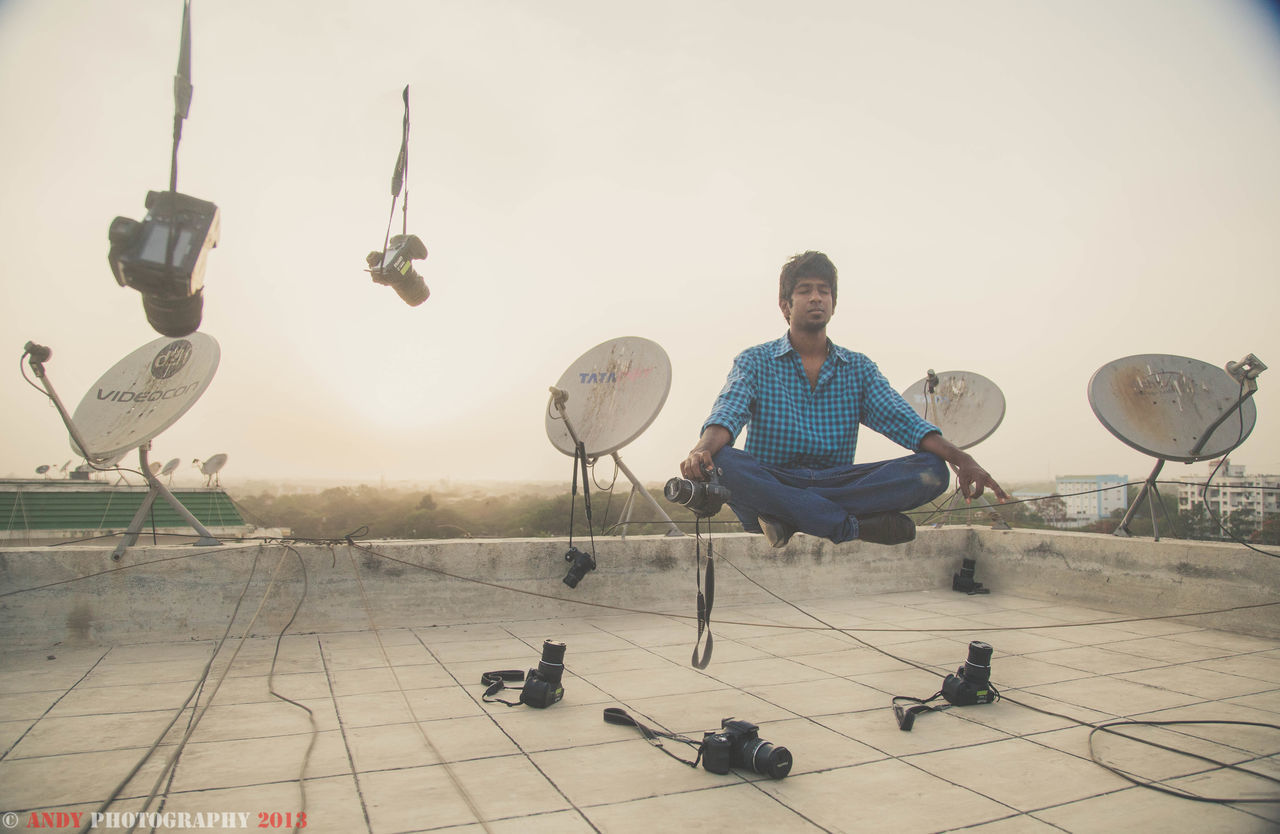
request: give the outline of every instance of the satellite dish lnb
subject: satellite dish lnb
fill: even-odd
[[[605,342],[589,350],[572,363],[560,378],[556,388],[568,395],[564,403],[565,415],[584,446],[589,458],[612,454],[641,435],[656,418],[665,403],[671,385],[671,365],[665,350],[654,341],[638,337],[624,337]],[[548,408],[545,420],[547,434],[552,444],[566,455],[574,455],[575,444],[558,411]]]
[[[1006,402],[1001,389],[989,379],[977,373],[965,371],[948,371],[936,374],[931,371],[929,376],[914,383],[903,392],[904,400],[925,420],[939,427],[944,437],[960,449],[967,449],[986,439],[999,427],[1005,414]]]
[[[1115,360],[1100,367],[1088,383],[1088,398],[1092,409],[1103,426],[1125,444],[1155,458],[1188,463],[1222,457],[1250,435],[1256,423],[1257,409],[1251,398],[1241,402],[1241,384],[1222,368],[1195,359],[1163,354],[1140,354]],[[1223,416],[1234,409],[1240,416],[1222,420]]]
[[[160,338],[140,347],[108,370],[88,392],[78,407],[72,420],[88,449],[81,450],[73,437],[71,444],[76,453],[97,464],[119,460],[124,454],[143,446],[172,425],[193,406],[210,384],[219,363],[220,349],[215,339],[205,333],[195,332],[180,339]]]

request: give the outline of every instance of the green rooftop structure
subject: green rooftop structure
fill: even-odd
[[[0,542],[46,542],[111,534],[124,532],[148,494],[147,486],[113,485],[95,481],[3,480],[0,484]],[[171,490],[180,502],[215,536],[241,536],[252,530],[223,488],[195,488]],[[193,534],[191,527],[165,501],[156,501],[143,530],[188,537]]]

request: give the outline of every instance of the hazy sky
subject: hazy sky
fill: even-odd
[[[570,461],[548,443],[542,422],[548,388],[577,355],[613,336],[647,336],[666,347],[674,372],[664,412],[621,456],[644,481],[665,481],[689,450],[737,351],[783,334],[776,298],[779,266],[801,250],[825,250],[841,270],[833,340],[870,355],[900,391],[932,369],[978,371],[1001,385],[1009,407],[1002,427],[973,453],[1001,481],[1116,472],[1145,476],[1153,461],[1112,438],[1091,413],[1085,387],[1096,368],[1119,356],[1160,351],[1222,364],[1252,351],[1275,368],[1260,378],[1258,429],[1233,459],[1261,472],[1280,466],[1280,145],[1280,18],[1273,3],[1220,0],[1119,0],[983,2],[453,0],[271,2],[194,0],[193,101],[180,152],[179,189],[221,207],[222,240],[208,261],[203,329],[222,344],[221,370],[188,416],[155,440],[153,460],[230,454],[223,484],[251,478],[569,479]],[[167,188],[181,0],[0,0],[0,249],[4,254],[2,325],[11,365],[1,377],[0,473],[19,477],[72,456],[54,409],[21,381],[17,361],[28,338],[53,347],[48,373],[71,409],[114,361],[154,338],[135,291],[117,287],[107,264],[107,227],[117,214],[141,219],[146,191]],[[432,253],[417,265],[433,295],[414,309],[364,273],[364,255],[384,240],[405,85],[412,87],[409,225]],[[898,448],[865,432],[858,460],[893,456]],[[1165,475],[1199,474],[1205,467],[1172,464]]]

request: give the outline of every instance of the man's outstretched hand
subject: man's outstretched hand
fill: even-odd
[[[990,489],[1001,502],[1011,498],[998,483],[970,456],[965,456],[968,460],[962,460],[956,468],[958,486],[963,496],[967,499],[971,499],[979,497],[983,494],[984,488]]]

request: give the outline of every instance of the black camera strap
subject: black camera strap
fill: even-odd
[[[591,556],[594,560],[594,534],[592,513],[589,492],[588,462],[584,442],[576,441],[575,446],[571,493],[571,509],[569,529],[569,548],[573,548],[574,523],[579,469],[581,470],[583,490],[583,501],[591,545]]]
[[[652,729],[630,716],[623,708],[606,708],[603,712],[603,720],[607,723],[635,727],[648,742],[672,758],[693,768],[697,768],[702,756],[703,748],[701,743],[687,737],[678,734]],[[698,748],[697,756],[692,762],[676,755],[664,747],[660,740],[664,738],[686,744]]]
[[[404,193],[404,201],[402,205],[403,234],[408,235],[407,213],[409,200],[408,189],[406,184],[408,161],[408,141],[410,128],[409,85],[403,89],[404,113],[402,127],[402,142],[393,172],[391,183],[391,192],[393,196],[387,230],[382,253],[382,261],[377,265],[380,270],[385,266],[386,253],[390,237],[390,231],[394,218],[397,203],[403,185]]]
[[[509,681],[524,681],[525,673],[519,670],[498,670],[483,673],[481,677],[481,683],[487,687],[482,699],[485,703],[500,703],[510,707],[521,706],[521,701],[513,702],[495,697],[498,692],[507,688],[505,684]]]
[[[711,523],[708,519],[707,544],[706,591],[704,596],[702,585],[700,516],[695,516],[696,577],[698,590],[696,600],[698,632],[690,663],[696,668],[705,669],[710,663],[713,647],[713,638],[710,627],[712,606],[714,602],[714,562],[711,535]],[[699,650],[705,632],[706,641],[701,654]]]
[[[942,697],[942,690],[926,699],[920,699],[907,696],[896,696],[892,698],[894,714],[900,730],[907,732],[911,731],[916,716],[921,713],[931,711],[941,711],[946,709],[951,705],[930,706],[932,702]],[[916,705],[905,708],[900,702],[908,702]]]

